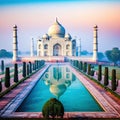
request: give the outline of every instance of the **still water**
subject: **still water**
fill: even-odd
[[[72,72],[66,65],[61,65],[57,64],[59,65],[53,65],[45,72],[43,76],[37,83],[30,93],[19,107],[17,110],[17,112],[41,112],[42,110],[43,105],[51,98],[55,98],[59,99],[62,103],[66,112],[87,112],[104,111],[85,87],[80,81]]]

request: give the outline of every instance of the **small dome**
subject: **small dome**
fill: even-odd
[[[57,21],[57,18],[55,22],[49,29],[48,32],[49,36],[53,38],[60,37],[64,37],[65,35],[65,30],[63,26]]]
[[[49,38],[48,34],[45,34],[41,37],[44,39],[49,39]]]
[[[69,33],[65,35],[65,38],[71,40],[72,38],[70,34]]]

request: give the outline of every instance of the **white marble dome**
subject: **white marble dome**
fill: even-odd
[[[65,28],[59,23],[57,19],[56,19],[55,23],[50,27],[48,31],[48,35],[53,38],[62,37],[66,36],[65,35]]]

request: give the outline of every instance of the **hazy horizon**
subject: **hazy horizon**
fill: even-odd
[[[12,51],[12,41],[13,27],[15,23],[18,27],[18,40],[19,46],[18,46],[20,51],[30,51],[30,43],[32,38],[34,38],[35,44],[36,46],[37,39],[42,37],[43,34],[47,33],[49,28],[54,22],[56,17],[57,17],[59,22],[63,25],[66,30],[66,33],[70,33],[72,37],[73,38],[77,38],[77,40],[81,39],[82,49],[82,51],[85,50],[92,52],[93,46],[93,29],[94,25],[98,25],[98,43],[99,43],[98,47],[100,52],[102,51],[103,52],[114,47],[118,47],[120,50],[120,13],[119,15],[120,7],[120,1],[118,0],[110,0],[112,1],[104,0],[91,0],[93,1],[85,0],[65,0],[67,1],[59,0],[51,0],[53,1],[47,0],[37,0],[31,1],[33,0],[28,0],[14,1],[10,2],[10,0],[6,0],[4,1],[0,1],[0,40],[1,44],[0,45],[0,49],[5,49],[9,51]]]

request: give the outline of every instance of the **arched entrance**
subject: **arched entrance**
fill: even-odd
[[[61,45],[57,43],[57,45],[56,43],[53,47],[53,56],[61,56]]]

